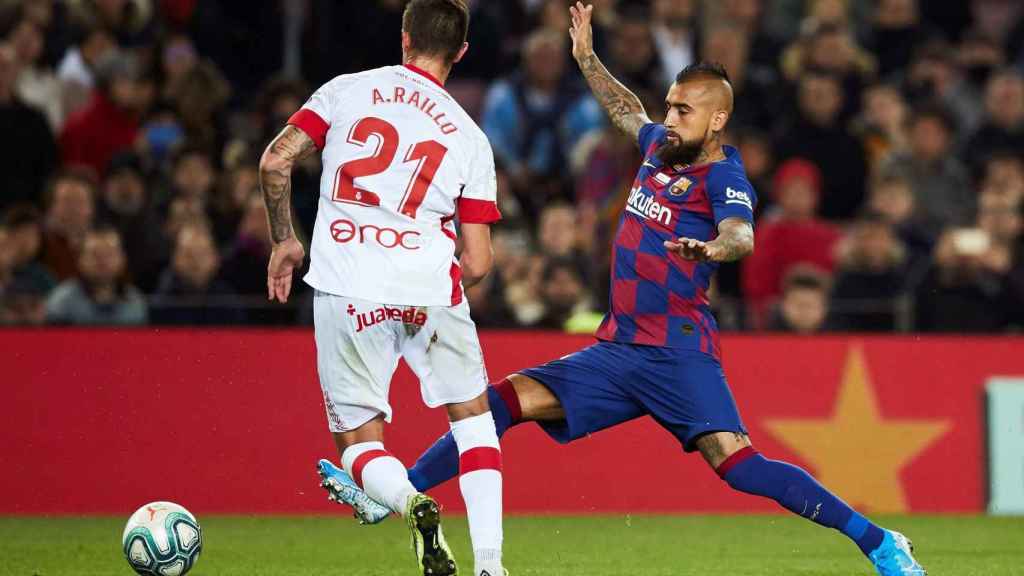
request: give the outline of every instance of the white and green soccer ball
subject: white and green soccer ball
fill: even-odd
[[[153,502],[140,507],[129,519],[123,533],[122,548],[127,560],[136,573],[147,576],[183,576],[193,567],[200,554],[202,546],[201,529],[195,517],[182,506],[169,502]]]

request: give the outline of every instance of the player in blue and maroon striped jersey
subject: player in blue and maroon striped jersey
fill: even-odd
[[[719,64],[693,64],[679,73],[666,98],[667,114],[663,125],[651,123],[638,98],[610,75],[591,49],[590,8],[578,2],[573,8],[573,52],[594,94],[617,127],[636,138],[645,158],[629,195],[613,247],[611,309],[597,333],[598,343],[563,358],[510,376],[489,389],[488,395],[499,436],[516,423],[535,420],[555,441],[566,443],[647,414],[679,439],[685,452],[699,451],[727,484],[738,491],[773,499],[788,510],[818,524],[838,530],[854,541],[882,576],[924,576],[924,569],[912,558],[910,542],[901,534],[875,526],[797,466],[764,458],[752,446],[721,368],[718,332],[706,294],[711,276],[720,263],[740,259],[753,251],[753,209],[757,200],[736,150],[720,142],[733,109],[733,91],[726,72]],[[421,491],[458,475],[459,454],[450,433],[436,442],[409,471],[410,481]]]

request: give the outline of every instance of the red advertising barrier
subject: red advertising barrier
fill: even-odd
[[[0,405],[1,514],[125,514],[147,500],[177,500],[199,513],[284,513],[337,512],[317,485],[314,462],[333,453],[316,377],[313,338],[309,331],[65,330],[57,331],[0,331],[3,401]],[[766,455],[803,465],[848,501],[871,511],[941,512],[982,510],[985,496],[983,385],[991,375],[1024,375],[1024,338],[764,337],[723,337],[726,372],[755,445]],[[512,430],[504,439],[506,509],[515,513],[774,511],[774,503],[731,492],[697,455],[685,455],[672,437],[646,418],[565,446],[557,445],[530,423]],[[391,387],[396,416],[386,439],[389,449],[409,464],[447,428],[443,412],[424,409],[414,377],[403,366]],[[593,339],[552,333],[483,333],[489,373],[494,379],[588,345]],[[450,509],[462,509],[456,483],[451,481],[436,492]]]

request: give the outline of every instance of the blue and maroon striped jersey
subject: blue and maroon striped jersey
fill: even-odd
[[[707,297],[707,289],[718,264],[688,261],[666,250],[662,242],[684,237],[708,241],[717,237],[717,225],[726,218],[735,217],[752,222],[757,195],[748,180],[738,151],[729,145],[724,147],[726,159],[714,163],[682,168],[662,165],[655,152],[665,139],[666,130],[662,125],[651,123],[641,129],[638,142],[646,158],[634,182],[614,240],[611,270],[610,310],[596,333],[598,339],[627,343],[695,350],[720,358],[718,328]]]

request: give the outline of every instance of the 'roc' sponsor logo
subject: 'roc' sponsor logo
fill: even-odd
[[[650,196],[643,194],[640,186],[632,189],[628,197],[626,210],[643,217],[657,220],[667,226],[670,225],[672,214],[669,208],[658,203]]]
[[[370,224],[358,225],[353,221],[345,219],[340,219],[332,222],[330,228],[331,236],[334,241],[340,244],[355,242],[362,244],[373,242],[384,248],[389,249],[399,248],[412,251],[420,249],[420,233],[412,230],[401,231],[388,227],[382,227]]]

